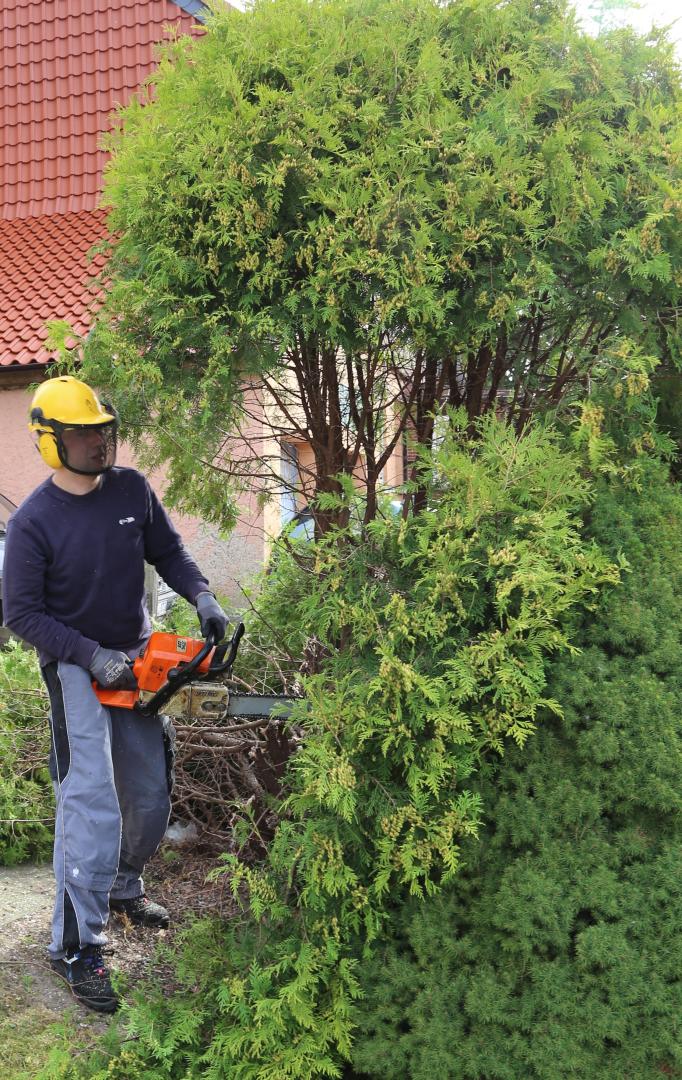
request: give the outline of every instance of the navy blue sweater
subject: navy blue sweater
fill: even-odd
[[[193,603],[198,593],[207,589],[207,581],[187,552],[146,478],[134,469],[116,468],[102,475],[99,488],[85,495],[70,495],[47,479],[20,506],[9,521],[3,573],[3,604],[5,621],[12,631],[38,649],[42,664],[58,658],[87,668],[97,645],[125,651],[139,649],[151,630],[144,594],[144,560],[152,564],[171,588]]]

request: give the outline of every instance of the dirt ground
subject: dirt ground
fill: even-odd
[[[76,1024],[86,1038],[106,1030],[109,1020],[80,1006],[46,961],[46,946],[49,939],[54,886],[51,865],[41,866],[0,867],[0,1043],[10,1043],[12,1032],[26,1044],[25,1030],[35,1030],[37,1037],[50,1024],[67,1016]],[[168,931],[136,928],[117,918],[111,920],[107,931],[114,954],[105,958],[109,966],[125,974],[127,981],[134,983],[147,976],[160,979],[171,989],[171,974],[167,965],[155,958],[156,946],[162,941],[171,945],[174,935],[190,917],[213,913],[227,914],[231,900],[223,883],[206,883],[206,875],[216,864],[211,856],[165,847],[148,866],[144,877],[147,894],[168,908],[173,923]],[[12,1075],[30,1076],[31,1056],[28,1048],[26,1061],[12,1060]]]

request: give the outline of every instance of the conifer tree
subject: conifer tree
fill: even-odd
[[[597,384],[647,376],[663,354],[678,360],[682,199],[680,195],[680,79],[670,43],[626,32],[596,41],[580,31],[565,0],[464,0],[259,0],[245,15],[220,4],[201,39],[171,44],[144,100],[127,108],[113,138],[105,194],[114,242],[105,273],[106,302],[84,346],[87,378],[115,392],[127,425],[154,464],[167,462],[175,502],[223,525],[232,521],[231,493],[244,487],[262,491],[275,466],[247,422],[262,419],[262,401],[275,403],[267,418],[269,437],[303,440],[313,451],[306,496],[340,492],[339,474],[362,475],[367,489],[366,519],[375,517],[382,469],[405,435],[429,448],[434,440],[433,413],[439,406],[464,407],[471,421],[492,409],[522,428],[537,411],[572,407]],[[319,535],[335,516],[314,506]],[[426,494],[414,489],[404,499],[422,509]]]

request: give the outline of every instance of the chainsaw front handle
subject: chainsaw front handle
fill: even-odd
[[[211,675],[220,674],[230,670],[235,660],[240,642],[245,632],[245,627],[243,622],[239,622],[230,640],[226,659],[222,660],[217,664],[212,661],[208,674]]]
[[[155,715],[171,697],[183,686],[190,682],[202,663],[216,647],[217,637],[210,630],[203,647],[190,661],[183,663],[169,671],[166,682],[146,703],[138,702],[136,708],[143,716]],[[234,662],[238,649],[239,643],[245,632],[244,624],[240,622],[233,633],[229,646],[229,653],[226,659],[214,667],[210,665],[205,672],[198,672],[198,678],[206,678],[208,674],[215,675],[229,670]]]

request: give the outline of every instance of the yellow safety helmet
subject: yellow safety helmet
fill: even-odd
[[[116,410],[106,402],[101,402],[95,393],[88,385],[72,376],[60,376],[42,383],[34,395],[30,408],[29,430],[37,435],[37,447],[45,463],[53,469],[64,467],[81,474],[91,475],[106,471],[113,466],[115,460],[118,420]],[[68,451],[64,443],[63,436],[66,431],[89,429],[93,427],[100,427],[108,447],[101,467],[79,468],[69,462]]]

